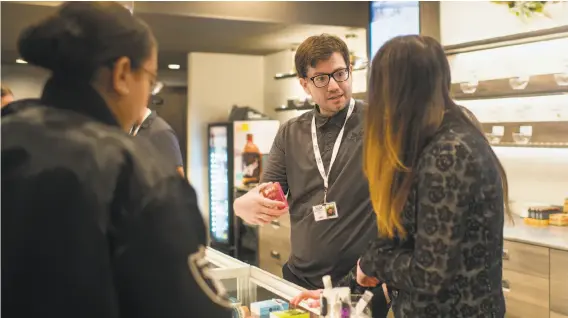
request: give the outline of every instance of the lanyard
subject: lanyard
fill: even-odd
[[[327,195],[329,176],[325,171],[320,151],[318,144],[315,120],[315,113],[312,119],[311,130],[313,147],[316,163],[321,176],[322,176],[324,183],[324,203],[328,203],[326,201]],[[355,102],[354,99],[351,99],[345,121],[340,131],[334,144],[332,155],[329,165],[329,173],[337,156],[340,146],[344,132],[345,126],[354,109]]]
[[[129,134],[133,136],[136,136],[140,128],[146,119],[150,116],[152,110],[148,109],[147,108],[146,113],[143,119],[140,123],[139,125],[134,125],[131,129]]]

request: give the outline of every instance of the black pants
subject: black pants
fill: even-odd
[[[373,318],[386,318],[388,314],[389,310],[389,306],[385,297],[384,292],[380,285],[375,288],[371,290],[374,296],[371,301],[371,309]],[[315,283],[304,277],[299,277],[293,274],[289,269],[287,264],[285,264],[282,269],[283,277],[286,280],[292,283],[309,290],[314,290],[322,288],[317,286],[316,287]]]

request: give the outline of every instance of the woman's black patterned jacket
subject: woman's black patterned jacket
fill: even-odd
[[[372,243],[361,260],[361,268],[366,274],[377,278],[396,290],[392,307],[396,317],[428,318],[489,317],[504,317],[505,305],[501,284],[504,213],[503,194],[500,175],[491,148],[485,138],[472,125],[464,123],[459,117],[448,113],[445,117],[442,126],[423,151],[415,171],[415,181],[402,214],[403,225],[408,233],[407,239],[391,240],[379,238]]]

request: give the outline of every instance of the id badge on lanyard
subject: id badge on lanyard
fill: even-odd
[[[351,99],[345,121],[338,135],[333,147],[332,156],[329,165],[329,170],[326,174],[317,140],[317,134],[315,120],[315,116],[312,118],[311,129],[313,148],[316,163],[324,184],[324,194],[323,203],[313,206],[312,209],[315,221],[319,221],[338,218],[339,215],[336,203],[332,201],[330,202],[327,201],[327,194],[329,187],[329,174],[336,158],[340,147],[346,123],[353,112],[355,103],[354,99]]]

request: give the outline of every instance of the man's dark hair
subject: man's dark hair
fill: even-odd
[[[351,65],[350,64],[349,50],[345,42],[341,39],[339,37],[327,34],[323,34],[316,36],[312,36],[308,38],[297,48],[295,56],[295,63],[296,71],[299,77],[303,78],[307,77],[307,73],[308,67],[315,67],[318,62],[328,60],[334,52],[340,53],[343,57],[347,66]]]
[[[13,95],[13,94],[10,88],[2,84],[1,87],[1,96],[2,98],[6,96]]]

